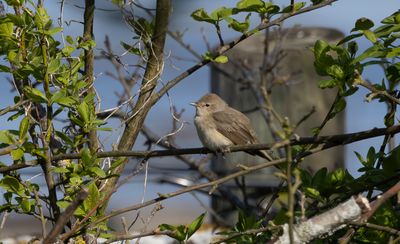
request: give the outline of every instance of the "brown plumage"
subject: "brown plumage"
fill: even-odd
[[[247,116],[235,109],[228,106],[218,95],[211,93],[205,95],[197,102],[191,104],[196,107],[196,115],[194,121],[200,140],[204,146],[211,150],[223,150],[227,147],[233,145],[255,144],[259,142],[255,132],[251,125],[250,121]],[[257,152],[247,152],[250,154],[260,156],[269,160],[273,160],[265,151],[259,151]]]

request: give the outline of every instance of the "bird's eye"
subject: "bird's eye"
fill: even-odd
[[[206,102],[205,106],[208,107],[211,105],[207,103]]]

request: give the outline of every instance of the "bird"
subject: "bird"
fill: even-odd
[[[194,122],[198,136],[204,147],[205,147],[212,151],[219,151],[226,152],[229,146],[236,145],[255,144],[260,143],[248,117],[239,111],[231,107],[221,98],[217,94],[209,93],[202,97],[196,102],[190,104],[196,108],[196,113],[194,118]],[[252,155],[257,155],[271,161],[274,159],[263,150],[260,151],[246,152]]]

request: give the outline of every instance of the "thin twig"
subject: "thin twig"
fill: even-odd
[[[397,235],[400,236],[400,230],[395,229],[388,226],[383,226],[371,223],[362,223],[353,221],[348,224],[351,226],[364,227],[372,229],[386,232],[393,235]]]
[[[46,222],[47,222],[45,217],[44,216],[42,204],[40,203],[40,199],[38,193],[34,187],[34,192],[37,208],[38,206],[40,217],[42,228],[42,237],[45,237],[47,232],[46,229]]]

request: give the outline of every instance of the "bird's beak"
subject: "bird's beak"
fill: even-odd
[[[193,106],[196,107],[197,107],[197,103],[193,102],[189,104]]]

